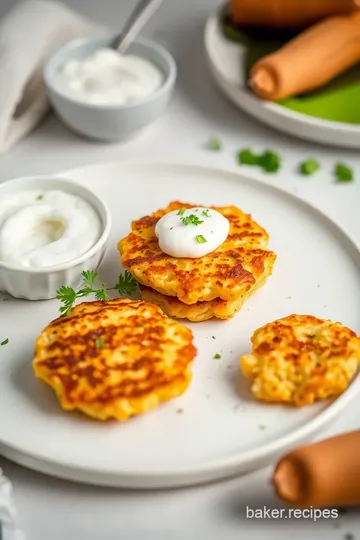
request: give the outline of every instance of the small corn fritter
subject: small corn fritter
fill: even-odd
[[[230,222],[230,231],[227,239],[222,245],[210,254],[196,259],[172,257],[161,251],[155,233],[155,225],[160,218],[167,213],[182,208],[192,208],[198,206],[176,201],[169,204],[166,208],[133,222],[131,233],[119,242],[118,246],[121,256],[121,265],[129,270],[138,282],[164,295],[176,297],[182,302],[189,305],[199,302],[220,299],[230,301],[238,300],[256,286],[256,283],[271,275],[276,258],[274,253],[266,249],[269,237],[266,231],[246,214],[234,206],[220,207],[211,207],[225,216]]]
[[[152,409],[161,403],[181,395],[190,384],[192,362],[196,354],[192,333],[189,329],[167,317],[158,307],[146,302],[124,299],[116,299],[104,302],[99,301],[83,303],[74,308],[68,316],[62,316],[50,323],[43,331],[36,342],[33,368],[36,376],[55,390],[61,406],[68,411],[77,409],[98,420],[113,418],[122,421]]]
[[[255,331],[252,337],[252,353],[244,355],[240,360],[240,365],[244,375],[252,381],[251,391],[255,398],[269,402],[282,402],[297,406],[309,405],[316,401],[338,396],[345,391],[357,370],[360,359],[360,339],[352,330],[337,322],[321,319],[308,315],[298,315],[294,314],[267,324]]]

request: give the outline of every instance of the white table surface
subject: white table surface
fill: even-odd
[[[0,159],[0,181],[16,176],[40,173],[49,173],[86,164],[118,160],[172,160],[217,166],[234,167],[236,149],[247,146],[257,149],[273,147],[285,158],[281,173],[267,179],[308,199],[341,223],[360,242],[360,157],[357,152],[325,148],[284,136],[261,125],[232,107],[215,88],[204,62],[202,33],[206,15],[219,4],[219,0],[167,0],[155,20],[150,23],[145,34],[158,40],[170,50],[178,62],[179,76],[176,93],[167,114],[136,140],[122,145],[101,145],[82,140],[67,131],[56,118],[50,116],[37,131]],[[232,540],[250,537],[273,540],[304,540],[322,535],[328,540],[343,540],[348,533],[360,534],[359,510],[349,512],[335,520],[312,521],[304,519],[274,520],[250,520],[245,518],[245,506],[282,508],[273,495],[268,480],[271,470],[259,472],[246,477],[209,486],[178,491],[145,493],[102,489],[68,483],[31,472],[2,459],[0,463],[6,474],[13,482],[20,523],[29,540],[166,540],[172,537],[176,540]],[[67,0],[67,4],[115,29],[119,27],[136,0]],[[360,427],[360,397],[327,432],[332,434]],[[355,167],[358,178],[352,185],[335,185],[330,175],[334,162],[341,159]],[[296,175],[296,163],[311,155],[317,157],[323,167],[315,178],[304,179]],[[203,146],[210,135],[219,135],[226,146],[222,153],[214,153],[204,150]],[[8,9],[15,0],[0,0],[0,16]]]

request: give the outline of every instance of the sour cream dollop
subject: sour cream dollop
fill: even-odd
[[[97,105],[122,105],[140,101],[147,98],[161,87],[165,78],[163,72],[155,65],[147,59],[133,55],[123,55],[116,51],[108,48],[98,50],[91,55],[83,58],[71,59],[64,64],[57,75],[57,84],[61,91],[78,100]]]
[[[220,246],[226,239],[229,233],[230,227],[229,220],[216,210],[202,207],[196,207],[196,208],[175,210],[164,215],[157,223],[155,227],[155,234],[158,239],[160,249],[165,253],[171,256],[179,258],[200,258],[212,252]]]
[[[32,190],[2,197],[0,204],[0,261],[18,267],[37,268],[48,267],[69,262],[87,252],[97,242],[101,235],[102,227],[101,219],[95,209],[82,198],[62,191],[52,190],[41,192]]]

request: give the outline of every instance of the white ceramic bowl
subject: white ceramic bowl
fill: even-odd
[[[102,223],[102,233],[96,244],[85,253],[75,259],[63,264],[44,268],[22,268],[10,265],[0,261],[0,291],[7,293],[14,297],[29,300],[42,300],[55,298],[57,289],[63,285],[78,288],[82,280],[81,273],[86,270],[96,270],[99,266],[105,253],[111,228],[111,216],[106,204],[91,191],[82,185],[71,181],[53,177],[44,176],[40,177],[27,177],[15,179],[0,184],[0,201],[4,195],[16,193],[27,190],[38,190],[43,192],[49,190],[61,190],[84,199],[96,210]]]
[[[153,41],[140,39],[130,45],[128,52],[146,59],[156,65],[164,74],[165,80],[161,87],[149,97],[138,102],[122,105],[99,105],[86,103],[66,94],[57,81],[58,72],[67,61],[74,58],[81,58],[90,55],[100,48],[110,46],[116,36],[99,37],[79,39],[71,42],[60,49],[50,58],[44,69],[44,80],[53,107],[57,115],[71,130],[89,138],[105,141],[119,141],[128,139],[160,117],[166,108],[172,95],[177,75],[177,67],[174,59],[162,46]]]

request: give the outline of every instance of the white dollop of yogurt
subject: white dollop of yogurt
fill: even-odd
[[[78,100],[97,105],[122,105],[140,101],[145,99],[158,90],[164,82],[164,74],[159,68],[147,59],[133,55],[123,55],[116,51],[108,48],[101,48],[91,55],[83,58],[72,59],[66,62],[59,71],[57,77],[57,84],[61,91]]]
[[[21,268],[38,268],[49,267],[69,262],[86,253],[100,238],[102,231],[102,225],[100,217],[94,208],[80,197],[59,190],[47,191],[26,191],[2,197],[0,204],[0,262]]]
[[[200,207],[188,209],[182,209],[170,212],[164,215],[157,223],[155,227],[155,234],[158,239],[160,249],[165,253],[171,256],[181,258],[200,258],[212,252],[220,246],[226,239],[229,233],[230,227],[229,220],[216,210]]]

